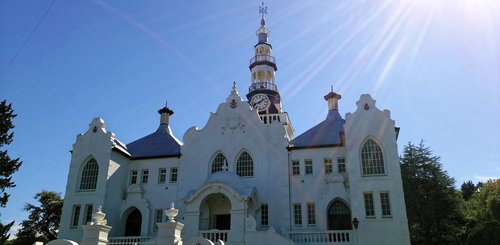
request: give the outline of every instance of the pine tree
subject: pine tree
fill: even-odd
[[[5,207],[8,201],[10,195],[6,191],[6,189],[15,187],[15,184],[12,180],[12,175],[17,171],[18,171],[22,163],[19,158],[15,159],[11,159],[8,154],[7,150],[0,150],[0,207]],[[14,112],[12,108],[11,104],[7,104],[6,99],[0,103],[0,148],[10,144],[13,139],[13,132],[8,132],[15,127],[14,126],[12,120],[14,118],[17,116]],[[13,221],[5,225],[0,224],[0,244],[4,244],[6,240],[8,240],[9,236],[8,232],[15,222]]]
[[[49,191],[43,191],[34,195],[34,199],[38,201],[40,205],[36,205],[28,203],[25,205],[24,210],[30,213],[27,220],[21,221],[21,227],[16,235],[17,237],[13,244],[32,244],[36,241],[46,242],[57,239],[57,235],[63,204],[63,200],[60,193]]]
[[[415,145],[410,142],[404,148],[403,156],[401,159],[401,169],[408,221],[409,225],[411,242],[413,244],[458,244],[462,231],[462,226],[464,222],[463,215],[460,208],[463,201],[459,192],[454,187],[454,179],[448,176],[446,172],[442,168],[439,157],[433,155],[430,149],[422,142],[418,145]]]

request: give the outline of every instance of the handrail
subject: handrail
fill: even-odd
[[[255,82],[257,83],[252,83],[249,88],[249,92],[250,92],[257,90],[262,90],[266,89],[267,90],[278,91],[276,84],[269,82]]]
[[[229,232],[228,230],[223,230],[214,229],[210,230],[201,230],[199,231],[199,235],[206,239],[216,242],[219,240],[221,240],[225,242],[227,241],[227,237]]]
[[[333,244],[348,244],[352,241],[350,236],[351,230],[338,230],[336,231],[323,231],[291,232],[288,233],[289,239],[299,244],[323,243]]]
[[[274,57],[269,55],[257,55],[252,58],[251,57],[250,64],[252,64],[256,62],[261,62],[268,61],[274,63],[276,63]]]
[[[107,245],[153,245],[157,243],[151,239],[153,238],[150,237],[132,236],[131,236],[127,236],[123,237],[109,237]]]

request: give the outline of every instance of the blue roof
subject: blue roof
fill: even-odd
[[[314,147],[331,146],[344,144],[343,143],[341,138],[344,131],[343,126],[345,121],[340,115],[337,110],[330,110],[325,120],[308,130],[294,139],[290,143],[290,148],[305,148]]]
[[[132,158],[152,158],[159,157],[176,156],[180,156],[180,149],[181,143],[173,135],[168,124],[161,124],[157,130],[153,133],[135,141],[131,143],[127,144],[127,149],[130,154]]]

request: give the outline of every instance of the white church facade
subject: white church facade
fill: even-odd
[[[227,97],[210,116],[202,129],[191,127],[179,141],[169,127],[173,111],[166,107],[159,110],[160,124],[155,132],[128,144],[121,143],[114,133],[108,131],[102,118],[95,118],[85,133],[79,134],[73,147],[58,238],[82,241],[82,226],[91,221],[92,214],[101,206],[111,230],[108,237],[117,243],[128,238],[140,242],[155,241],[158,234],[158,223],[166,222],[165,210],[172,202],[179,211],[176,220],[185,225],[182,234],[183,240],[200,236],[213,240],[222,240],[228,244],[410,244],[409,235],[396,140],[399,131],[387,110],[379,110],[370,95],[362,94],[357,103],[357,109],[343,118],[339,113],[338,100],[342,97],[331,90],[325,97],[329,111],[326,119],[305,132],[296,136],[287,113],[283,109],[275,77],[277,68],[268,39],[269,32],[262,17],[260,27],[257,31],[258,42],[250,65],[251,81],[247,94],[243,97],[234,83]]]

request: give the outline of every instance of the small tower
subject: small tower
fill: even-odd
[[[334,92],[333,89],[333,85],[331,89],[331,90],[328,94],[324,96],[324,98],[328,103],[328,110],[334,110],[338,111],[338,100],[342,99],[341,98],[341,95]]]
[[[170,109],[168,107],[166,103],[165,107],[164,107],[157,111],[160,115],[160,127],[165,125],[168,129],[169,133],[171,133],[170,124],[170,116],[174,114],[174,112]]]
[[[260,23],[261,25],[256,32],[258,42],[254,47],[255,51],[255,55],[250,61],[249,68],[251,72],[251,83],[247,97],[251,106],[259,112],[259,114],[274,114],[282,112],[280,96],[276,84],[275,77],[275,73],[277,69],[275,59],[272,55],[272,46],[268,42],[269,30],[265,25],[264,15],[267,14],[267,7],[261,6],[259,8],[259,13],[262,15]]]
[[[251,83],[248,94],[246,95],[248,102],[258,113],[263,123],[268,124],[274,121],[280,122],[286,127],[288,136],[293,138],[293,130],[291,126],[291,123],[286,112],[283,112],[281,98],[276,83],[275,73],[277,70],[275,59],[272,55],[272,45],[268,43],[268,39],[270,32],[268,28],[266,27],[265,14],[267,14],[267,8],[262,4],[259,8],[259,12],[261,15],[260,27],[257,29],[256,33],[258,41],[254,47],[255,51],[255,55],[250,61],[249,68],[251,72]]]

